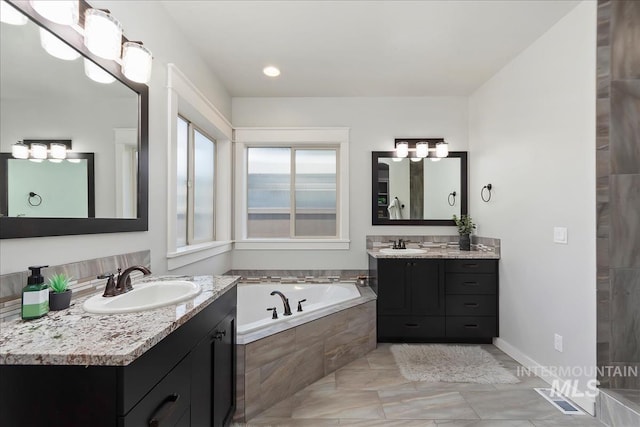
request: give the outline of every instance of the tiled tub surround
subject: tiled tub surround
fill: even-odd
[[[73,300],[95,293],[97,289],[103,289],[106,283],[106,279],[96,279],[97,275],[105,273],[117,273],[117,268],[124,268],[135,265],[150,266],[150,250],[143,251],[105,257],[49,267],[42,270],[46,283],[53,274],[63,274],[71,278],[70,287],[73,291]],[[27,278],[30,272],[26,270],[15,273],[0,275],[0,323],[20,318],[22,288],[27,285]],[[142,272],[134,271],[131,275],[132,280],[142,276]]]
[[[152,275],[136,280],[133,284],[151,280],[189,280],[200,284],[202,291],[196,297],[181,303],[142,312],[113,315],[90,314],[84,311],[82,305],[89,296],[74,299],[69,309],[50,313],[43,318],[29,321],[15,320],[4,323],[0,331],[0,364],[9,365],[65,365],[124,366],[129,364],[213,302],[236,284],[239,278],[231,276],[166,276],[156,277]]]
[[[459,235],[372,235],[366,237],[366,247],[369,252],[391,247],[394,241],[401,239],[405,242],[407,248],[414,248],[425,249],[432,255],[422,256],[429,258],[478,258],[478,257],[500,259],[500,239],[471,235],[471,251],[459,251]],[[379,254],[381,258],[383,254]]]
[[[247,420],[319,379],[374,349],[376,345],[375,294],[369,287],[358,287],[361,297],[353,299],[275,324],[237,337],[237,403],[236,420]],[[303,286],[323,286],[308,283]],[[273,287],[273,281],[264,285]],[[276,301],[276,306],[281,306],[281,301]]]

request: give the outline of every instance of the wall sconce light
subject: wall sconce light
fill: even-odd
[[[2,0],[0,3],[0,22],[12,25],[26,25],[28,21],[28,18],[17,10],[9,5],[6,1]]]
[[[142,42],[129,42],[123,36],[123,29],[121,24],[108,10],[94,9],[84,0],[59,1],[55,0],[30,0],[29,4],[35,13],[49,21],[63,25],[68,25],[82,36],[85,47],[93,54],[101,58],[115,61],[121,66],[122,74],[128,79],[137,83],[147,84],[150,80],[152,67],[152,55],[148,48],[142,46]],[[74,60],[81,55],[49,31],[41,29],[41,43],[44,49],[53,56],[61,59]],[[28,20],[27,16],[20,12],[24,9],[18,4],[14,5],[1,0],[1,20],[16,25],[26,24]],[[89,66],[85,59],[85,74],[94,81],[101,83],[111,83],[116,79],[97,65]],[[79,15],[84,11],[84,19],[79,19]]]
[[[19,159],[28,159],[37,162],[41,162],[48,157],[51,162],[60,162],[66,158],[67,154],[67,150],[71,150],[72,147],[71,140],[26,140],[24,141],[19,141],[12,145],[12,157]]]
[[[411,160],[415,161],[419,161],[424,158],[429,158],[433,161],[437,161],[448,156],[448,143],[442,138],[427,138],[423,139],[396,139],[395,144],[396,158],[405,158],[409,156],[410,152],[415,152],[414,156],[411,156]],[[429,155],[429,153],[434,153],[433,155]]]

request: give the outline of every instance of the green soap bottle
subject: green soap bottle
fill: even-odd
[[[49,291],[48,287],[44,282],[44,278],[41,274],[40,270],[49,266],[32,266],[28,269],[31,270],[31,274],[28,278],[28,282],[27,286],[23,288],[22,295],[22,319],[27,320],[40,318],[49,312]]]

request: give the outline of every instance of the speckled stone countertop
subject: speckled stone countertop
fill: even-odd
[[[454,259],[500,259],[499,255],[492,251],[479,251],[475,250],[467,251],[460,251],[459,249],[451,247],[441,248],[423,248],[427,253],[415,254],[410,254],[402,253],[402,250],[398,250],[398,253],[390,254],[381,253],[378,249],[370,249],[366,252],[371,256],[378,259],[383,258],[422,258],[429,259],[433,258]]]
[[[0,325],[0,364],[9,365],[87,365],[122,366],[129,364],[171,333],[196,315],[237,283],[240,278],[235,276],[167,276],[155,277],[151,275],[139,279],[133,284],[156,280],[189,280],[200,284],[202,291],[196,297],[181,303],[141,312],[118,314],[94,314],[83,311],[82,305],[89,296],[73,300],[69,309],[49,313],[42,318],[29,321],[15,320]]]

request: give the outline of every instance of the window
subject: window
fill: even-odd
[[[176,244],[178,248],[215,240],[214,214],[215,210],[215,141],[182,116],[177,117],[177,147],[176,214]]]
[[[248,147],[247,152],[247,199],[248,203],[247,236],[253,238],[337,237],[337,174],[336,169],[337,149],[323,149],[300,148],[295,147]]]
[[[236,224],[236,249],[348,249],[348,129],[338,128],[236,128],[236,190],[236,210],[238,217]]]

